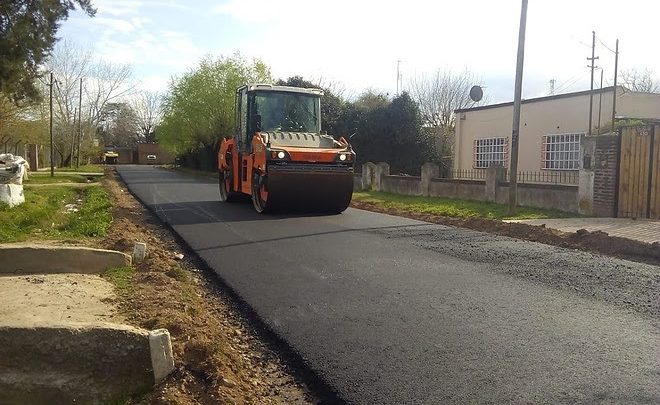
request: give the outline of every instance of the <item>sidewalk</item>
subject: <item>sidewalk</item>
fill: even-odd
[[[596,231],[602,231],[607,233],[611,236],[621,237],[648,243],[660,242],[660,221],[656,220],[635,220],[628,218],[567,218],[563,219],[546,219],[524,220],[513,220],[505,222],[516,222],[534,225],[542,225],[565,232],[575,232],[580,229],[584,229],[591,232]]]

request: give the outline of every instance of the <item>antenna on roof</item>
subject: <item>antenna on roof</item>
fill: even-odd
[[[477,102],[481,101],[483,97],[483,90],[480,86],[476,85],[470,89],[469,95],[472,100],[472,101]]]

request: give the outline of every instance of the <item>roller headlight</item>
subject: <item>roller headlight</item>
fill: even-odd
[[[339,159],[341,161],[346,161],[347,157],[346,154],[340,154]]]
[[[286,156],[284,151],[280,151],[277,153],[277,157],[280,159],[284,159],[285,157]]]

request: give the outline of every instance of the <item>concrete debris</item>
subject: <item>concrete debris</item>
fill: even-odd
[[[4,202],[11,207],[19,205],[25,202],[25,197],[23,191],[23,179],[26,179],[29,168],[28,163],[21,157],[6,153],[0,155],[0,202]]]
[[[182,260],[184,257],[184,255],[180,253],[177,254],[176,255],[175,253],[174,258],[178,260]]]
[[[139,242],[135,242],[132,255],[133,257],[133,261],[136,263],[141,263],[145,258],[147,254],[146,247],[146,243]]]

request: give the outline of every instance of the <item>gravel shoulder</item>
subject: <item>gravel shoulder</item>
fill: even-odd
[[[332,396],[322,384],[305,372],[250,314],[243,304],[239,302],[203,264],[193,257],[161,223],[132,196],[118,180],[114,172],[108,172],[104,185],[113,199],[113,225],[108,234],[101,242],[101,247],[131,253],[135,241],[146,242],[148,255],[144,262],[136,265],[136,270],[119,290],[117,303],[120,312],[131,323],[149,329],[166,328],[171,332],[176,370],[166,381],[145,397],[135,402],[146,404],[308,404],[332,402]],[[175,258],[182,253],[183,259]]]

